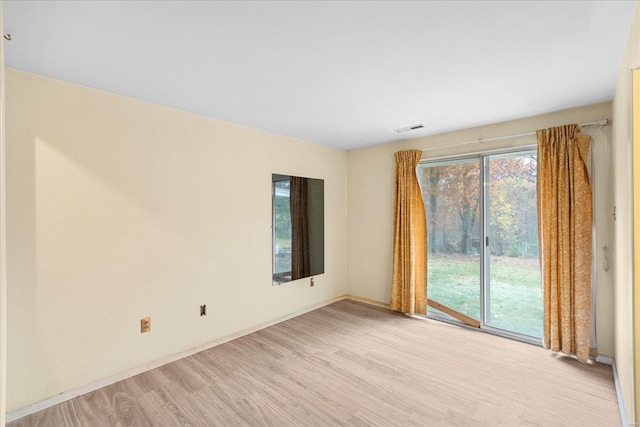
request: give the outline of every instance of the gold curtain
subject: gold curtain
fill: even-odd
[[[390,309],[410,314],[426,314],[426,304],[427,300],[426,287],[426,245],[427,241],[424,205],[416,171],[422,152],[418,150],[410,150],[395,153],[396,164],[395,181],[394,226],[392,289]]]
[[[543,341],[545,348],[577,356],[578,360],[586,362],[590,354],[592,243],[592,194],[589,173],[589,156],[591,137],[581,133],[578,125],[574,124],[537,131],[538,147],[537,164],[537,186],[540,256],[543,285],[544,327]]]
[[[308,196],[307,179],[300,177],[290,177],[290,203],[291,219],[292,237],[291,268],[292,280],[310,276],[309,240],[308,237],[308,223],[307,200]]]

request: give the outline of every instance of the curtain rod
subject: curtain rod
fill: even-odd
[[[480,143],[505,139],[521,137],[526,136],[536,135],[536,131],[527,132],[518,134],[507,135],[498,137],[486,138],[481,138],[473,140],[452,144],[440,145],[421,149],[421,151],[426,151],[435,149],[452,147]],[[608,119],[585,123],[578,125],[582,128],[593,126],[604,126],[608,125]]]

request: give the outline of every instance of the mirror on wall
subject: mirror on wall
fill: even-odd
[[[272,174],[272,247],[273,285],[324,273],[324,180],[276,174]]]

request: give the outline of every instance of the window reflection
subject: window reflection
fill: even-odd
[[[277,284],[324,273],[324,180],[273,174],[272,179],[272,187],[273,209],[272,217],[273,239],[273,284]]]

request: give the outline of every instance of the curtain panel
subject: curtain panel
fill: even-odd
[[[553,351],[577,356],[581,362],[586,362],[590,354],[592,267],[592,193],[589,172],[589,161],[591,137],[581,133],[579,126],[574,124],[537,131],[538,146],[537,165],[537,182],[539,245],[543,290],[544,330],[543,345]]]
[[[290,177],[290,205],[291,217],[292,239],[291,264],[291,280],[296,280],[310,275],[310,260],[308,231],[309,227],[308,220],[307,204],[308,194],[308,184],[306,179],[301,177]]]
[[[426,314],[427,291],[426,274],[427,276],[426,256],[427,245],[425,210],[416,169],[423,153],[418,150],[409,150],[395,153],[395,187],[393,261],[392,286],[390,305],[390,309],[409,314]]]

